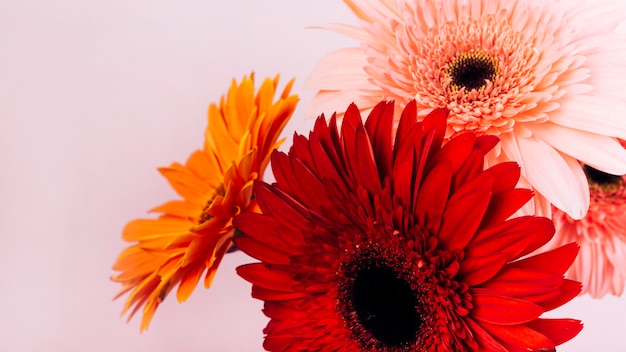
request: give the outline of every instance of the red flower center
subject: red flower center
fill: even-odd
[[[433,342],[439,330],[449,331],[448,308],[456,305],[453,301],[460,301],[458,294],[458,283],[449,281],[445,270],[452,261],[440,257],[434,258],[425,257],[412,250],[406,250],[410,245],[400,238],[396,238],[376,242],[372,241],[356,245],[346,252],[336,274],[338,311],[348,328],[364,350],[402,352],[415,350],[416,346],[423,346]]]
[[[409,266],[403,268],[402,261],[386,245],[380,244],[374,250],[373,246],[357,246],[353,252],[348,254],[345,261],[341,264],[338,274],[339,284],[338,294],[339,310],[344,320],[354,336],[362,346],[364,350],[385,351],[410,351],[420,335],[420,331],[424,324],[423,309],[421,302],[421,293],[417,290],[416,283],[422,281],[416,278]]]

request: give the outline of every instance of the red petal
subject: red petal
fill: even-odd
[[[427,172],[426,165],[429,159],[429,154],[433,149],[437,149],[441,146],[433,144],[435,132],[431,131],[423,134],[420,128],[414,128],[415,133],[409,135],[409,138],[417,140],[417,136],[421,138],[418,142],[414,144],[414,150],[416,157],[414,164],[414,172],[412,176],[413,182],[413,202],[416,203],[416,189],[420,188],[424,177]],[[415,137],[411,136],[415,135]]]
[[[241,237],[233,239],[235,244],[240,250],[254,258],[264,262],[282,264],[289,264],[292,253],[287,253],[277,249],[282,247],[270,244],[274,241],[269,241],[269,235],[267,242],[261,242],[248,237]]]
[[[500,237],[504,237],[510,240],[509,236],[517,235],[519,239],[526,237],[527,227],[534,218],[533,216],[522,216],[504,222],[498,223],[486,228],[481,228],[476,235],[468,247],[468,250],[478,250],[473,247],[489,247],[480,252],[489,251],[492,246],[496,248],[502,247],[496,243],[492,244],[489,242],[500,242]]]
[[[439,239],[441,248],[450,250],[465,247],[475,234],[486,210],[491,196],[491,188],[488,186],[482,186],[474,189],[468,192],[464,192],[459,196],[456,194],[452,195],[444,212],[442,224],[439,234]]]
[[[452,189],[457,190],[464,186],[466,186],[480,175],[483,173],[483,156],[481,156],[479,152],[473,151],[468,157],[463,164],[459,169],[454,176]],[[476,187],[472,185],[465,189],[470,189]],[[487,179],[481,179],[483,183]]]
[[[453,189],[456,189],[467,184],[469,182],[477,182],[486,183],[489,179],[494,184],[499,183],[495,181],[500,177],[501,170],[491,168],[483,171],[484,159],[486,152],[490,150],[498,141],[497,137],[491,136],[482,136],[476,138],[475,147],[470,155],[466,158],[461,166],[457,171],[453,181]],[[479,182],[473,179],[477,176],[481,177]],[[499,186],[494,189],[499,189]]]
[[[509,326],[495,325],[487,323],[484,323],[480,325],[488,332],[502,342],[503,345],[510,351],[522,352],[531,351],[555,351],[555,344],[546,336],[524,325],[517,325]]]
[[[439,147],[442,145],[446,130],[447,118],[449,114],[449,110],[444,108],[437,108],[432,111],[426,116],[422,122],[423,130],[425,135],[433,131],[432,145],[436,147],[432,148],[429,148],[430,152],[429,151],[428,159],[432,158],[439,151]]]
[[[501,296],[478,294],[472,295],[472,303],[474,306],[470,314],[472,318],[487,323],[507,325],[521,324],[535,319],[543,313],[543,309],[539,306],[524,300]]]
[[[252,263],[239,266],[236,269],[237,274],[247,281],[255,285],[268,289],[279,291],[291,292],[293,286],[299,283],[286,274],[271,270],[264,265],[259,263]]]
[[[476,136],[471,133],[467,133],[454,138],[444,145],[433,158],[428,161],[428,168],[438,164],[444,160],[449,160],[453,174],[457,171],[471,153],[474,148]]]
[[[374,157],[374,152],[368,136],[359,117],[357,121],[356,117],[358,110],[355,112],[351,113],[349,119],[344,119],[342,126],[343,149],[345,152],[345,161],[348,166],[348,171],[352,179],[354,179],[358,185],[361,185],[372,192],[381,189],[378,171]],[[351,108],[357,108],[352,104],[346,113],[347,117]]]
[[[342,125],[342,129],[345,127],[350,127],[351,129],[355,129],[357,125],[362,124],[362,118],[358,107],[352,102],[348,107],[344,115]]]
[[[286,304],[286,302],[278,301],[271,302],[266,302],[263,309],[264,314],[268,317],[281,320],[286,319],[290,319],[294,318],[298,319],[298,316],[306,314],[304,311],[294,309],[291,304]],[[286,301],[292,303],[294,302]]]
[[[325,150],[329,153],[334,150],[337,154],[337,155],[341,155],[341,142],[339,136],[338,128],[337,124],[336,115],[334,113],[329,122],[328,128],[328,132],[324,134],[320,134],[320,139],[323,143]],[[342,158],[338,160],[343,160]]]
[[[293,142],[292,146],[290,150],[290,158],[297,158],[301,160],[304,164],[308,165],[312,165],[313,163],[310,147],[311,142],[305,136],[294,133]],[[277,152],[273,152],[274,155]]]
[[[305,203],[311,199],[315,199],[314,205],[319,206],[325,205],[329,201],[324,197],[319,197],[326,193],[319,190],[324,189],[324,185],[310,169],[302,163],[301,159],[292,158],[280,152],[272,153],[271,160],[275,178],[280,185],[282,190],[289,194],[301,203]]]
[[[260,242],[264,242],[286,251],[293,251],[303,246],[304,242],[302,231],[306,223],[299,217],[292,217],[282,218],[273,216],[269,216],[266,211],[266,214],[240,214],[233,219],[233,223],[234,227],[246,235]],[[289,215],[291,208],[285,205],[273,211]],[[289,223],[290,221],[295,223]]]
[[[311,141],[311,149],[312,157],[318,177],[321,179],[329,179],[338,181],[343,179],[340,175],[340,170],[343,170],[343,166],[340,161],[335,148],[332,148],[329,152],[323,145],[321,139],[319,139],[317,135],[311,135],[310,139]]]
[[[542,300],[548,298],[554,298],[559,292],[559,288],[563,283],[564,279],[561,274],[551,273],[544,270],[529,270],[516,268],[512,268],[508,264],[491,280],[478,287],[472,289],[474,292],[488,294],[512,297],[521,299],[541,305]]]
[[[434,167],[425,179],[418,192],[417,193],[417,199],[415,203],[415,207],[414,212],[418,214],[423,212],[427,214],[429,219],[442,214],[448,201],[448,199],[452,175],[449,162],[445,161]]]
[[[396,132],[395,140],[394,145],[397,148],[394,148],[394,159],[396,154],[397,149],[403,142],[408,140],[407,136],[409,132],[417,123],[417,115],[416,102],[413,100],[407,104],[402,112],[398,125]]]
[[[364,125],[358,125],[355,137],[355,143],[349,154],[347,154],[348,162],[352,164],[352,169],[355,173],[354,175],[357,183],[373,193],[379,193],[382,188],[381,181],[379,177],[379,171],[377,166],[378,160],[375,159],[375,155],[369,138],[363,126]]]
[[[470,318],[465,318],[465,322],[470,328],[480,347],[482,347],[481,351],[504,352],[510,352],[505,348],[483,329],[480,325]]]
[[[493,188],[494,192],[499,192],[511,189],[515,187],[519,181],[521,168],[519,166],[516,162],[502,162],[491,167],[484,172],[487,173],[493,173],[496,175],[494,178]]]
[[[247,236],[260,240],[266,238],[271,239],[276,237],[276,229],[278,225],[277,221],[271,217],[260,214],[252,213],[243,213],[234,217],[233,224],[235,228],[243,233]],[[258,238],[260,233],[264,234],[262,238]]]
[[[317,210],[331,204],[326,196],[326,188],[324,183],[306,166],[297,159],[291,159],[291,166],[296,177],[292,182],[292,186],[293,192],[288,192],[291,196],[295,195],[300,203],[308,205],[309,209]],[[284,184],[277,180],[281,186]]]
[[[500,141],[499,137],[492,135],[483,135],[485,136],[481,136],[476,139],[476,147],[481,153],[483,157],[497,145]]]
[[[380,174],[379,177],[382,181],[385,175],[391,175],[392,155],[392,134],[394,111],[394,102],[385,103],[383,102],[376,105],[370,114],[365,124],[365,127],[371,140],[377,165],[378,165]]]
[[[288,195],[276,187],[272,187],[265,183],[256,181],[254,184],[254,191],[258,203],[263,213],[275,219],[281,225],[293,231],[293,237],[294,243],[302,243],[301,237],[296,236],[308,221],[303,212],[307,212],[301,205],[296,202]]]
[[[500,191],[493,194],[487,211],[479,228],[490,226],[504,221],[516,212],[533,197],[533,191],[526,189],[511,189],[504,191]]]
[[[487,186],[491,188],[492,194],[502,186],[500,184],[497,188],[495,184],[499,184],[498,179],[500,175],[499,168],[492,168],[482,171],[483,163],[483,157],[477,149],[474,149],[467,158],[464,163],[454,176],[455,185],[453,189],[458,192],[458,196],[482,186]]]
[[[556,249],[517,261],[510,264],[512,267],[524,269],[528,269],[542,271],[546,271],[554,273],[563,274],[567,271],[576,257],[580,247],[575,243],[571,243]]]
[[[537,222],[542,223],[548,222],[551,224],[550,220],[543,218],[537,218],[528,216],[513,219],[485,229],[479,230],[474,238],[467,247],[466,252],[466,257],[483,256],[489,253],[506,253],[507,257],[509,261],[527,253],[529,247],[531,247],[537,242],[537,238],[548,240],[553,235],[549,232],[541,231],[540,227],[535,226]]]
[[[284,337],[290,337],[294,341],[293,329],[304,325],[307,320],[311,316],[304,316],[301,311],[295,310],[292,308],[291,310],[292,316],[290,319],[282,320],[277,319],[273,319],[268,323],[266,327],[263,331],[267,334],[275,338]],[[270,301],[265,303],[263,311],[267,315],[266,309],[268,305],[274,304],[278,304],[287,302],[291,301]],[[298,320],[298,315],[300,317]]]
[[[461,280],[469,286],[475,286],[487,281],[497,274],[506,263],[508,260],[507,256],[502,254],[494,254],[492,255],[488,255],[481,257],[472,257],[462,262],[459,274]]]
[[[580,282],[575,281],[566,279],[563,283],[559,288],[559,295],[555,298],[551,300],[544,302],[537,303],[543,307],[545,311],[549,311],[556,308],[561,306],[565,303],[568,302],[574,298],[581,292],[582,286]]]
[[[550,339],[555,345],[559,345],[570,340],[578,334],[582,330],[583,326],[579,320],[569,319],[538,319],[525,324],[530,328],[537,331],[550,338]]]
[[[264,332],[267,334],[263,343],[263,346],[266,351],[289,351],[293,344],[294,344],[294,340],[293,336],[275,336],[274,334],[270,334],[271,329],[266,329],[268,330]]]
[[[432,129],[426,130],[423,124],[415,124],[403,134],[401,139],[397,134],[393,152],[394,158],[394,166],[392,172],[392,177],[395,183],[401,183],[402,187],[398,188],[404,192],[399,196],[408,204],[416,199],[408,197],[415,193],[415,188],[419,188],[424,174],[426,164],[432,154],[439,150],[440,144],[433,144],[436,135],[436,131]],[[409,170],[410,169],[411,173],[402,172],[397,170]],[[413,120],[415,119],[408,116],[405,118]],[[445,129],[445,120],[443,124]],[[407,124],[404,128],[408,128]]]
[[[531,253],[545,244],[554,236],[555,230],[554,225],[551,219],[546,218],[542,217],[535,217],[532,223],[527,229],[528,233],[532,233],[531,240],[526,249],[520,253],[517,257],[519,258]]]
[[[278,291],[264,288],[259,286],[253,285],[252,290],[252,297],[260,300],[271,301],[276,301],[289,300],[301,298],[306,297],[310,294],[307,293],[297,292],[290,291],[292,292]]]
[[[314,129],[310,134],[310,143],[311,153],[315,156],[315,149],[321,147],[322,152],[318,152],[326,155],[331,161],[334,166],[334,169],[343,170],[343,166],[340,161],[339,154],[341,150],[339,140],[338,142],[337,129],[335,116],[334,114],[327,126],[322,118],[315,123]],[[318,168],[319,171],[324,169]]]
[[[273,174],[276,179],[281,183],[285,183],[285,187],[283,189],[290,193],[292,189],[289,181],[296,178],[293,171],[290,166],[290,157],[286,154],[280,151],[272,152],[271,159],[271,165]]]
[[[394,195],[401,199],[405,205],[409,205],[411,201],[413,188],[415,184],[415,169],[416,159],[415,150],[408,146],[404,148],[401,148],[397,155],[397,157],[393,164],[392,177],[393,181]]]

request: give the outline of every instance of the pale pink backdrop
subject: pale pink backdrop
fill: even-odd
[[[0,351],[262,351],[262,329],[267,322],[261,312],[261,303],[249,298],[249,285],[234,274],[235,266],[251,260],[240,253],[227,256],[210,291],[199,287],[187,303],[179,304],[171,297],[158,311],[149,330],[139,335],[139,316],[128,324],[119,316],[124,300],[111,301],[119,286],[108,281],[112,263],[125,245],[120,238],[120,230],[129,219],[145,216],[148,209],[175,196],[154,168],[185,159],[191,151],[201,146],[207,106],[224,92],[232,79],[255,70],[259,78],[280,72],[285,80],[296,76],[295,90],[303,99],[285,135],[291,137],[294,130],[306,134],[313,122],[302,118],[312,93],[301,89],[305,77],[325,52],[353,43],[337,34],[304,27],[331,22],[350,22],[354,20],[340,0],[295,1],[291,0],[170,1],[160,0],[120,0],[98,1],[60,0],[1,0],[0,11]],[[576,339],[562,347],[562,351],[618,351],[626,349],[626,297],[595,300],[583,296],[552,315],[583,318],[586,327]]]

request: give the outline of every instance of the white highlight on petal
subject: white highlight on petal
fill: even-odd
[[[620,143],[613,138],[575,129],[565,128],[548,122],[533,129],[533,133],[550,145],[562,152],[573,157],[594,168],[607,173],[617,175],[621,175],[626,174],[626,149],[622,147]]]
[[[517,161],[520,165],[523,175],[536,190],[558,208],[563,210],[569,214],[575,219],[581,219],[585,214],[589,205],[589,191],[586,177],[580,165],[573,158],[562,155],[551,146],[535,136],[520,136],[513,134],[502,135],[503,153],[511,160]]]
[[[561,104],[561,106],[550,114],[549,120],[554,123],[563,126],[593,133],[615,137],[622,139],[626,139],[626,102],[604,97],[598,97],[583,95],[572,98]]]

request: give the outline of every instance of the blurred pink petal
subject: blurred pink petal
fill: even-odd
[[[616,295],[622,295],[626,278],[626,216],[626,176],[616,176],[605,174],[586,166],[591,194],[591,201],[587,215],[582,220],[573,220],[565,213],[555,208],[553,212],[553,218],[557,232],[549,247],[555,247],[574,241],[578,242],[581,248],[578,256],[568,273],[567,277],[577,281],[581,281],[583,285],[582,294],[587,293],[597,299],[607,294]]]

